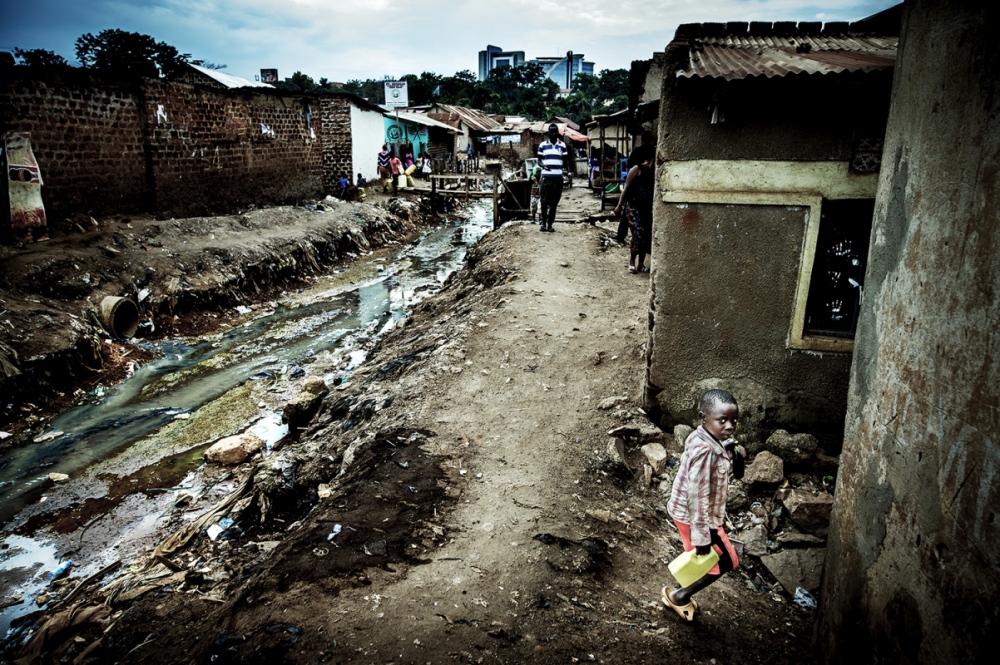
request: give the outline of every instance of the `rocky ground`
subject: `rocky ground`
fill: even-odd
[[[257,454],[227,470],[229,490],[210,508],[203,503],[178,512],[157,548],[90,580],[71,580],[56,587],[48,618],[19,657],[33,662],[306,663],[570,662],[645,663],[674,657],[697,663],[790,663],[809,659],[813,612],[792,602],[796,586],[817,586],[834,460],[817,451],[813,437],[780,433],[753,446],[755,457],[745,480],[731,485],[730,521],[748,547],[740,568],[700,595],[701,611],[694,623],[684,623],[659,602],[660,587],[673,583],[666,566],[682,549],[663,509],[686,431],[663,432],[647,419],[639,404],[647,337],[648,274],[627,273],[627,250],[613,240],[612,222],[557,225],[555,234],[540,234],[535,226],[513,223],[486,237],[470,255],[466,267],[383,339],[346,386],[307,384],[287,412],[299,434],[264,460]]]

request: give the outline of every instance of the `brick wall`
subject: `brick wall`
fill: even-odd
[[[0,131],[29,131],[45,184],[42,191],[50,226],[55,232],[68,227],[67,217],[81,213],[96,216],[160,211],[166,214],[185,215],[228,211],[250,204],[273,204],[319,197],[325,193],[323,172],[328,152],[332,177],[345,165],[350,170],[350,101],[345,97],[321,105],[317,99],[275,91],[262,92],[217,90],[182,83],[147,80],[140,85],[117,85],[95,79],[80,71],[42,72],[21,67],[6,70],[0,85]],[[321,144],[322,107],[330,106],[333,136]],[[311,129],[307,125],[307,105],[311,105]]]
[[[351,129],[350,98],[325,94],[318,100],[320,107],[320,132],[322,147],[322,161],[323,185],[326,192],[335,190],[337,180],[342,172],[353,176],[353,147]]]
[[[248,203],[269,204],[319,197],[323,192],[319,143],[306,125],[307,98],[243,91],[239,94],[183,84],[149,81],[145,87],[144,107],[148,133],[149,164],[152,171],[158,209],[176,214],[192,214],[232,209]]]
[[[146,175],[140,110],[135,88],[96,85],[90,77],[72,73],[48,80],[38,80],[17,74],[21,68],[5,71],[0,84],[0,134],[9,131],[30,131],[33,152],[40,166],[44,183],[42,194],[50,224],[58,229],[60,219],[77,212],[98,216],[120,210],[129,212],[144,209],[152,191]]]

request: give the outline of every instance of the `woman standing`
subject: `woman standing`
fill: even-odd
[[[647,272],[648,268],[644,265],[646,256],[651,250],[653,192],[655,177],[655,171],[653,165],[655,154],[650,146],[639,146],[639,164],[633,167],[629,171],[617,205],[614,211],[615,216],[620,215],[624,204],[631,233],[629,273]]]

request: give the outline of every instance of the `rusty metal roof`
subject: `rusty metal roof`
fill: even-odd
[[[397,119],[401,121],[407,121],[426,126],[445,130],[450,133],[458,133],[458,130],[447,124],[431,118],[424,114],[415,112],[405,112],[399,111],[395,113],[384,113],[385,116],[391,119]]]
[[[898,36],[817,35],[752,35],[743,33],[688,38],[689,65],[675,74],[679,77],[707,77],[734,80],[755,76],[775,77],[793,74],[821,74],[862,71],[867,72],[894,68]]]
[[[475,131],[495,133],[504,131],[503,125],[480,111],[464,107],[441,104],[435,104],[435,109],[430,115],[449,115],[453,117],[441,121],[450,123],[450,120],[460,120],[466,124],[469,128]]]

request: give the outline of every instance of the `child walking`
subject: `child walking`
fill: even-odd
[[[689,586],[668,591],[664,586],[661,593],[661,601],[685,620],[692,621],[699,606],[691,596],[707,587],[738,566],[737,556],[724,528],[726,517],[726,496],[730,470],[738,479],[743,476],[744,451],[732,437],[738,422],[739,411],[737,402],[730,392],[722,390],[710,390],[702,395],[699,406],[699,414],[703,422],[687,439],[667,509],[679,530],[685,551],[695,550],[698,555],[708,554],[713,548],[719,556],[719,561],[706,575]]]

